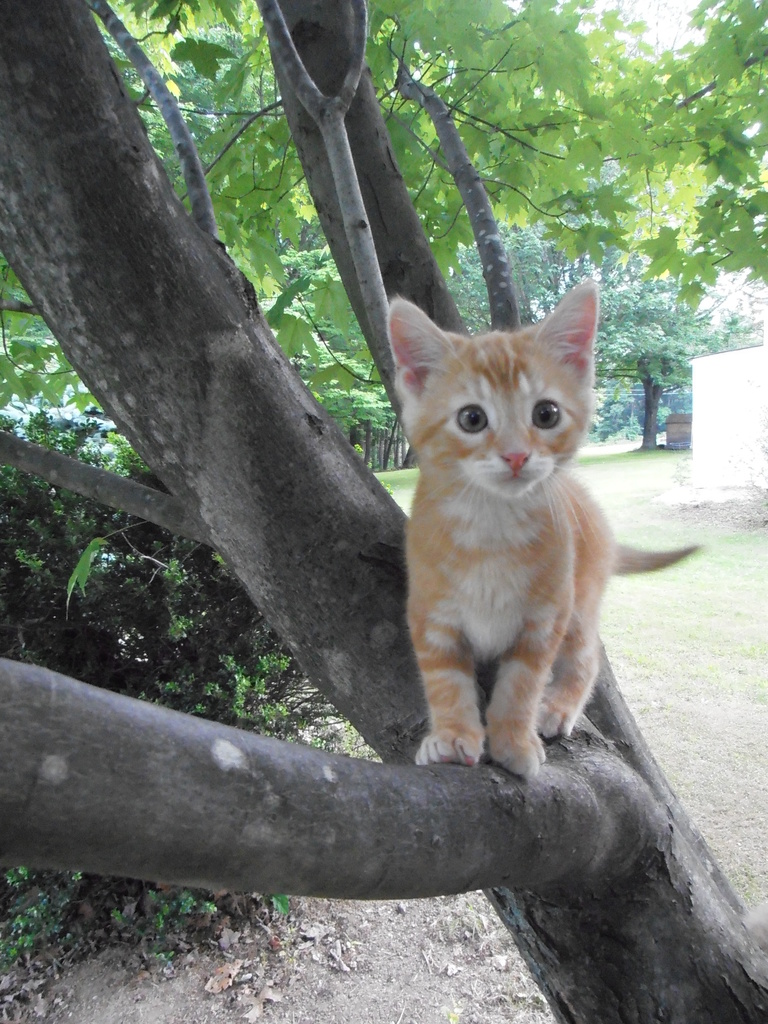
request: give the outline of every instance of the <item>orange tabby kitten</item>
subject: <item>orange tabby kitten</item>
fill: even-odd
[[[395,298],[390,308],[390,334],[405,430],[419,457],[420,475],[407,534],[409,583],[408,620],[430,711],[431,727],[416,756],[418,764],[445,761],[474,765],[482,757],[487,733],[490,757],[516,775],[533,778],[546,757],[540,737],[569,735],[591,692],[599,660],[598,619],[601,596],[611,573],[645,571],[673,563],[695,549],[647,554],[617,545],[599,508],[567,468],[589,426],[594,376],[593,344],[598,321],[598,287],[590,280],[574,288],[541,323],[513,332],[492,332],[475,338],[444,332],[411,302]],[[475,664],[498,658],[498,671],[484,726],[476,697]]]

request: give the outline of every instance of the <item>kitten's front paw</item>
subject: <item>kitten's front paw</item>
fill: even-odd
[[[538,731],[543,737],[548,739],[558,736],[570,736],[574,726],[580,714],[580,709],[575,710],[571,707],[567,707],[553,699],[549,699],[545,697],[539,709],[538,718]]]
[[[523,737],[514,739],[503,733],[492,734],[489,730],[489,746],[491,759],[513,774],[520,776],[526,780],[531,780],[537,775],[546,758],[545,750],[538,736],[532,733]]]
[[[478,763],[483,753],[484,745],[484,736],[482,732],[475,732],[468,730],[460,735],[456,735],[448,730],[440,730],[427,735],[422,742],[416,756],[416,763],[422,765],[433,763],[455,763],[472,766]]]

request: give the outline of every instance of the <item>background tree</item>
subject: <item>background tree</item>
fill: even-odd
[[[5,694],[3,816],[13,826],[0,836],[0,859],[88,863],[91,868],[210,883],[214,877],[238,887],[258,876],[263,887],[353,895],[405,895],[495,884],[494,897],[561,1020],[634,1019],[762,1020],[768,1005],[767,965],[741,925],[741,907],[659,773],[605,670],[590,713],[597,730],[556,747],[541,781],[526,787],[490,767],[471,773],[352,763],[175,715],[5,664],[1,675]],[[203,530],[322,690],[388,760],[409,760],[424,719],[412,656],[402,625],[404,587],[399,557],[402,518],[275,346],[249,287],[211,236],[190,223],[167,184],[86,10],[73,0],[39,11],[18,1],[4,37],[0,102],[9,145],[0,155],[0,246],[82,377],[177,500],[197,510]],[[409,265],[426,248],[416,220],[393,216],[403,193],[390,159],[366,210],[377,242],[382,231],[383,277],[443,318],[453,314],[433,264]],[[349,11],[340,4],[312,10],[285,3],[305,63],[334,73],[347,67]],[[359,170],[388,148],[365,76],[347,119]],[[318,153],[317,127],[299,118],[285,79],[280,88],[313,195],[334,185]],[[349,256],[329,198],[320,212],[345,287]],[[549,31],[534,37],[558,42],[537,63],[555,56],[562,70],[564,39]],[[522,29],[553,26],[532,5]],[[56,126],[61,144],[51,146],[39,117]],[[395,224],[398,257],[387,262]],[[184,829],[183,848],[165,838]],[[23,78],[24,104],[11,101]]]
[[[598,280],[601,286],[601,314],[596,349],[596,377],[604,401],[615,407],[621,395],[634,385],[642,386],[643,397],[639,411],[643,449],[656,447],[661,398],[691,389],[691,357],[759,342],[756,326],[738,312],[719,309],[721,302],[711,288],[703,291],[705,301],[698,310],[681,299],[680,287],[674,278],[654,279],[648,277],[648,260],[636,253],[626,258],[616,249],[608,250],[600,266],[595,266],[587,255],[571,260],[542,237],[541,229],[526,228],[501,231],[514,273],[522,322],[533,322],[551,311],[568,289],[589,276]],[[476,251],[468,247],[459,251],[459,271],[453,278],[459,306],[474,330],[485,330],[488,326],[484,303],[484,284]],[[603,409],[598,403],[598,420]],[[614,424],[617,433],[621,424]]]

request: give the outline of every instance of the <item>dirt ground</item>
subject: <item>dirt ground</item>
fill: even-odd
[[[267,926],[224,931],[217,939],[178,955],[170,964],[142,959],[134,948],[114,946],[61,972],[52,964],[37,977],[29,975],[26,1007],[12,1019],[55,1024],[222,1024],[239,1020],[315,1024],[543,1024],[553,1019],[507,934],[481,892],[463,896],[395,903],[292,899],[290,914]],[[768,807],[766,803],[768,706],[734,698],[727,707],[704,704],[675,708],[674,694],[631,690],[624,690],[654,751],[725,869],[750,904],[768,899]],[[729,515],[737,529],[767,529],[766,501],[737,496],[718,502],[698,498],[677,506],[676,514],[701,522]],[[670,726],[680,712],[686,719],[685,735]],[[0,1006],[8,982],[0,976]]]
[[[293,899],[291,913],[270,938],[260,932],[237,936],[228,949],[194,950],[172,967],[146,967],[134,950],[109,949],[74,967],[41,994],[24,1019],[60,1024],[224,1024],[240,1020],[308,1024],[501,1024],[543,1024],[552,1020],[543,1000],[486,899],[479,893],[457,897],[394,903],[356,903],[307,899]]]

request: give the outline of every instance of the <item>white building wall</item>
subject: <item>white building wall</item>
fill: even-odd
[[[693,487],[746,486],[755,485],[768,488],[768,343],[760,346],[693,358],[693,415],[692,438],[693,461],[692,482]]]

